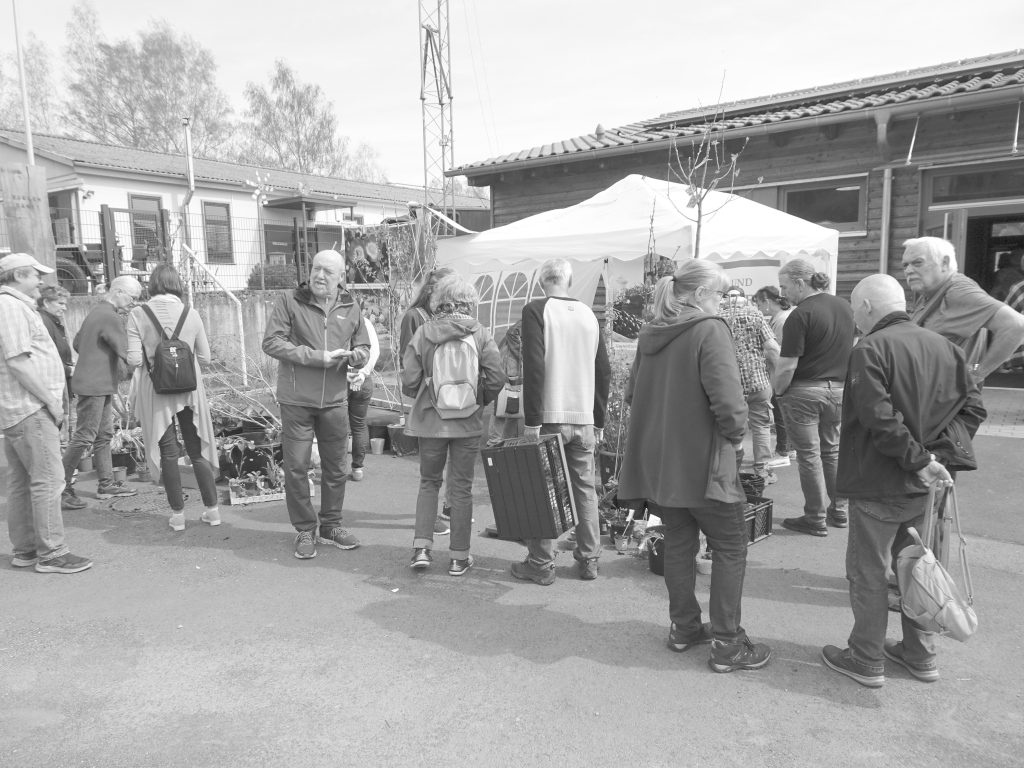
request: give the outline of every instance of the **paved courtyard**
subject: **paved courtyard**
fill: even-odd
[[[960,488],[981,626],[969,644],[940,641],[941,681],[929,686],[891,668],[884,688],[872,691],[822,668],[817,654],[824,643],[844,645],[851,621],[844,570],[845,530],[821,540],[784,531],[777,521],[801,507],[795,467],[782,468],[774,486],[775,534],[750,548],[743,622],[753,638],[773,645],[775,656],[765,671],[717,675],[708,670],[706,648],[675,655],[666,649],[667,605],[664,583],[639,559],[605,548],[598,581],[578,581],[568,551],[558,557],[558,580],[549,588],[512,580],[507,569],[525,553],[519,545],[482,536],[492,517],[482,473],[478,473],[472,547],[478,565],[463,578],[449,578],[443,538],[433,570],[420,574],[408,569],[417,478],[416,457],[370,456],[365,481],[350,484],[345,522],[364,542],[356,551],[322,548],[317,559],[301,563],[291,555],[292,539],[283,503],[223,508],[223,526],[201,526],[194,505],[184,534],[170,532],[157,494],[147,488],[137,500],[98,503],[89,478],[79,485],[90,508],[65,515],[72,550],[96,559],[92,571],[66,577],[0,566],[0,765],[189,766],[649,765],[796,766],[958,765],[1015,766],[1024,752],[1024,671],[1016,662],[1024,602],[1024,509],[1021,502],[1022,392],[986,391],[992,416],[977,444],[983,470],[962,476]],[[709,578],[701,576],[697,588],[706,601]]]

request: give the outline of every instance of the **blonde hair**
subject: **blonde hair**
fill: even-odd
[[[656,285],[653,301],[653,324],[667,324],[674,319],[700,286],[723,292],[731,286],[722,268],[716,263],[698,259],[694,259],[684,263],[673,275],[661,278]]]

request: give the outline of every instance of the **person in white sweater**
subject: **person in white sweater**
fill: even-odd
[[[563,444],[578,517],[576,532],[577,548],[574,553],[581,580],[591,580],[597,578],[599,554],[601,550],[595,473],[594,450],[603,426],[610,381],[610,366],[600,326],[589,305],[568,296],[572,278],[571,264],[562,258],[546,261],[540,268],[539,279],[546,296],[524,306],[522,324],[523,398],[526,437],[536,440],[542,434],[560,434]],[[554,582],[554,541],[549,539],[526,540],[529,555],[525,560],[512,566],[513,577],[547,586]]]

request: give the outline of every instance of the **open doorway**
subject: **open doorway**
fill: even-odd
[[[1024,215],[1019,214],[1014,216],[971,216],[967,220],[965,250],[962,268],[963,273],[973,279],[987,292],[1002,300],[1010,284],[1024,279],[1024,272],[1021,268],[1021,257],[1024,253]]]

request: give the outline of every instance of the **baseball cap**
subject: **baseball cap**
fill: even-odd
[[[35,268],[39,272],[45,274],[52,274],[55,270],[45,266],[40,263],[32,256],[26,253],[13,253],[0,259],[0,272],[5,272],[17,268],[30,266]]]

